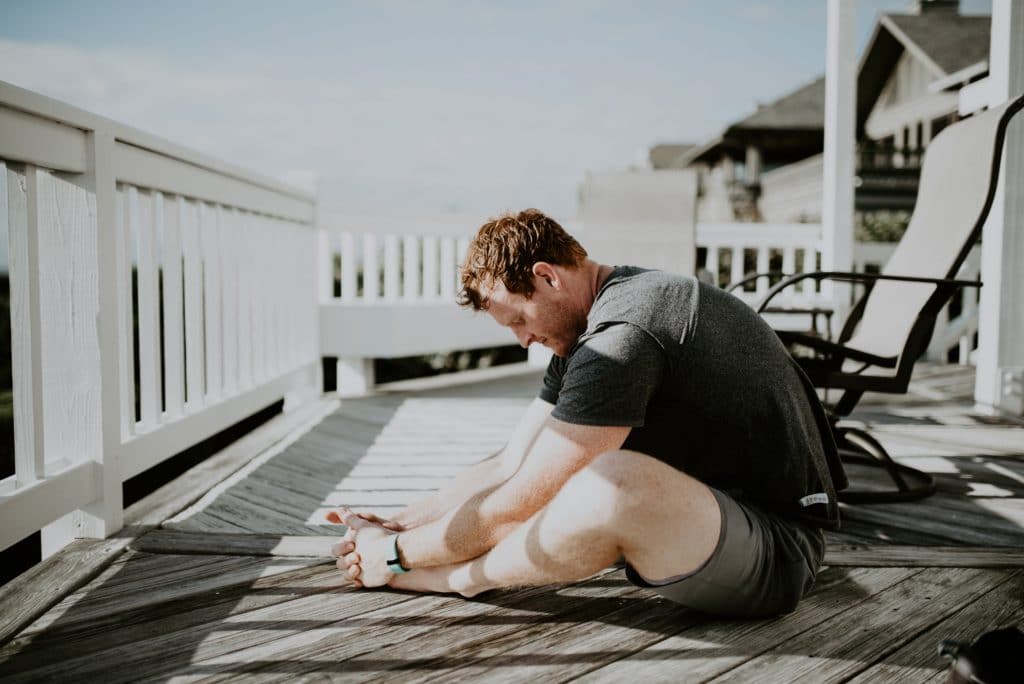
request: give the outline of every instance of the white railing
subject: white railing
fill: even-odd
[[[696,234],[698,248],[705,248],[707,254],[705,267],[713,281],[721,286],[741,281],[746,274],[776,271],[789,275],[817,270],[820,263],[820,224],[774,224],[752,223],[714,224],[698,223]],[[801,306],[828,300],[829,292],[826,283],[820,291],[812,281],[801,281],[789,292],[780,294],[779,304],[785,306]],[[765,277],[733,292],[739,297],[752,304],[764,297],[773,282]]]
[[[15,450],[15,474],[0,482],[0,549],[42,528],[44,553],[52,552],[75,536],[107,536],[122,527],[122,482],[282,398],[314,397],[320,390],[316,264],[315,201],[310,196],[205,157],[130,128],[0,82],[0,225],[9,236]]]
[[[464,257],[470,236],[469,230],[454,230],[439,234],[435,227],[429,234],[407,232],[403,234],[341,231],[329,231],[323,257],[325,280],[321,287],[325,295],[321,305],[321,350],[324,355],[338,357],[338,387],[344,394],[364,392],[374,384],[373,359],[402,357],[461,349],[470,349],[514,344],[515,340],[508,331],[495,324],[488,316],[461,309],[455,303],[458,285],[458,266]]]
[[[706,271],[712,281],[721,285],[739,281],[748,273],[776,271],[789,275],[820,270],[820,224],[772,224],[756,223],[712,224],[702,223],[697,226],[697,247],[706,249]],[[926,359],[945,363],[951,350],[956,348],[959,363],[971,363],[971,353],[976,346],[974,339],[978,331],[978,302],[976,290],[963,290],[955,296],[953,302],[940,313]],[[805,280],[773,300],[781,308],[831,308],[831,292],[829,283],[825,280],[817,290],[809,280]],[[895,249],[896,243],[858,243],[854,245],[854,270],[860,272],[881,270]],[[762,278],[733,293],[753,306],[764,297],[772,281]],[[980,247],[974,247],[959,274],[960,279],[977,280],[980,270]],[[767,315],[773,325],[782,328],[794,325],[807,326],[807,316]]]

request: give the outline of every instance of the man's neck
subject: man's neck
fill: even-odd
[[[613,270],[612,266],[601,264],[588,259],[584,264],[585,284],[584,296],[585,296],[584,308],[588,312],[601,288],[610,275]]]

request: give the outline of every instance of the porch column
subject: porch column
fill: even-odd
[[[852,0],[828,0],[827,13],[827,42],[823,170],[822,245],[822,270],[852,271],[853,255],[854,170],[856,96],[855,13],[856,3]],[[833,320],[841,321],[849,307],[850,289],[847,284],[823,283],[823,293],[832,295],[838,314]]]
[[[1024,133],[1020,114],[1008,128],[997,190],[988,220],[983,230],[981,277],[983,281],[979,314],[979,342],[975,396],[979,409],[994,413],[1000,412],[1018,416],[1024,415],[1024,270]],[[1024,3],[1014,0],[993,0],[988,85],[989,105],[995,106],[1024,93],[1024,41],[1019,40],[1024,33]]]

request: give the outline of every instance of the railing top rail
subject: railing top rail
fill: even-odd
[[[0,80],[0,106],[53,121],[85,131],[105,131],[121,142],[179,160],[198,167],[268,190],[305,202],[314,203],[316,196],[276,180],[217,159],[146,132]]]
[[[812,243],[820,238],[821,230],[820,224],[802,223],[781,224],[777,223],[717,223],[699,222],[696,229],[696,237],[698,245],[721,244],[741,242],[754,246],[762,244],[779,245],[788,243],[797,244]]]

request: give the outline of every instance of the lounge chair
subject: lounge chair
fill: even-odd
[[[841,423],[853,410],[865,391],[906,394],[914,365],[928,346],[938,314],[960,287],[981,287],[981,282],[955,279],[973,245],[978,241],[995,193],[1007,124],[1024,106],[1023,96],[947,127],[929,144],[922,166],[915,209],[903,237],[881,273],[821,272],[797,274],[783,279],[770,289],[757,309],[764,313],[777,294],[802,280],[829,280],[862,284],[867,289],[851,309],[835,342],[807,333],[778,331],[783,342],[812,350],[813,357],[796,358],[816,388],[843,390],[837,402],[825,405],[837,444],[844,460],[882,466],[891,476],[897,488],[888,490],[847,489],[839,494],[840,500],[855,504],[917,500],[935,493],[935,480],[928,474],[894,462],[879,442],[863,429]]]

